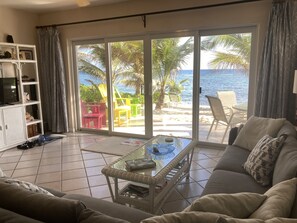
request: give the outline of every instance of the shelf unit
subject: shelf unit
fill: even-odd
[[[19,101],[18,103],[13,103],[22,106],[23,112],[23,123],[24,127],[25,139],[30,141],[38,137],[44,133],[41,102],[40,95],[40,90],[37,59],[36,50],[35,45],[18,44],[8,43],[0,43],[0,78],[12,77],[17,78],[18,95]],[[4,109],[12,105],[6,105],[0,107],[0,109]],[[9,148],[9,142],[4,146]],[[1,144],[0,147],[1,150]]]

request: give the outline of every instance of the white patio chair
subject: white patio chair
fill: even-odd
[[[245,121],[242,117],[241,115],[237,116],[238,114],[231,109],[230,110],[227,115],[220,99],[216,97],[206,95],[207,98],[214,118],[209,131],[206,139],[208,140],[209,137],[215,123],[216,123],[216,125],[215,129],[217,129],[218,124],[222,124],[227,126],[224,132],[223,138],[222,138],[221,142],[222,144],[224,140],[228,129],[229,129],[230,126],[231,128],[237,125],[237,124],[244,123]]]
[[[228,108],[232,108],[233,106],[237,104],[236,93],[233,91],[217,91],[218,98],[221,100],[223,106]]]

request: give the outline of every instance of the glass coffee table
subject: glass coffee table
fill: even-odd
[[[175,185],[177,185],[180,181],[186,177],[189,177],[189,172],[192,159],[192,155],[197,142],[193,139],[160,135],[153,138],[137,149],[106,166],[102,170],[102,172],[106,177],[111,195],[113,201],[118,203],[132,206],[149,212],[154,213],[161,207],[166,199],[170,194]],[[141,158],[152,160],[156,163],[155,167],[145,169],[130,171],[126,170],[126,161],[136,160]],[[119,179],[126,180],[127,184],[123,188],[119,189]]]

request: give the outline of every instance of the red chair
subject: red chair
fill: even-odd
[[[100,105],[96,104],[86,104],[83,102],[81,102],[82,123],[82,127],[85,128],[101,129],[103,125],[103,120],[105,117],[105,126],[106,124],[105,110],[104,112],[104,114],[100,108]]]

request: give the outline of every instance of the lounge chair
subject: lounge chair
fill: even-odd
[[[128,123],[131,117],[131,111],[130,100],[126,98],[116,98],[115,93],[113,90],[113,95],[114,113],[114,121],[117,122],[118,126],[122,125],[124,122]],[[107,88],[106,84],[100,84],[99,86],[99,90],[102,96],[104,101],[107,103]]]

